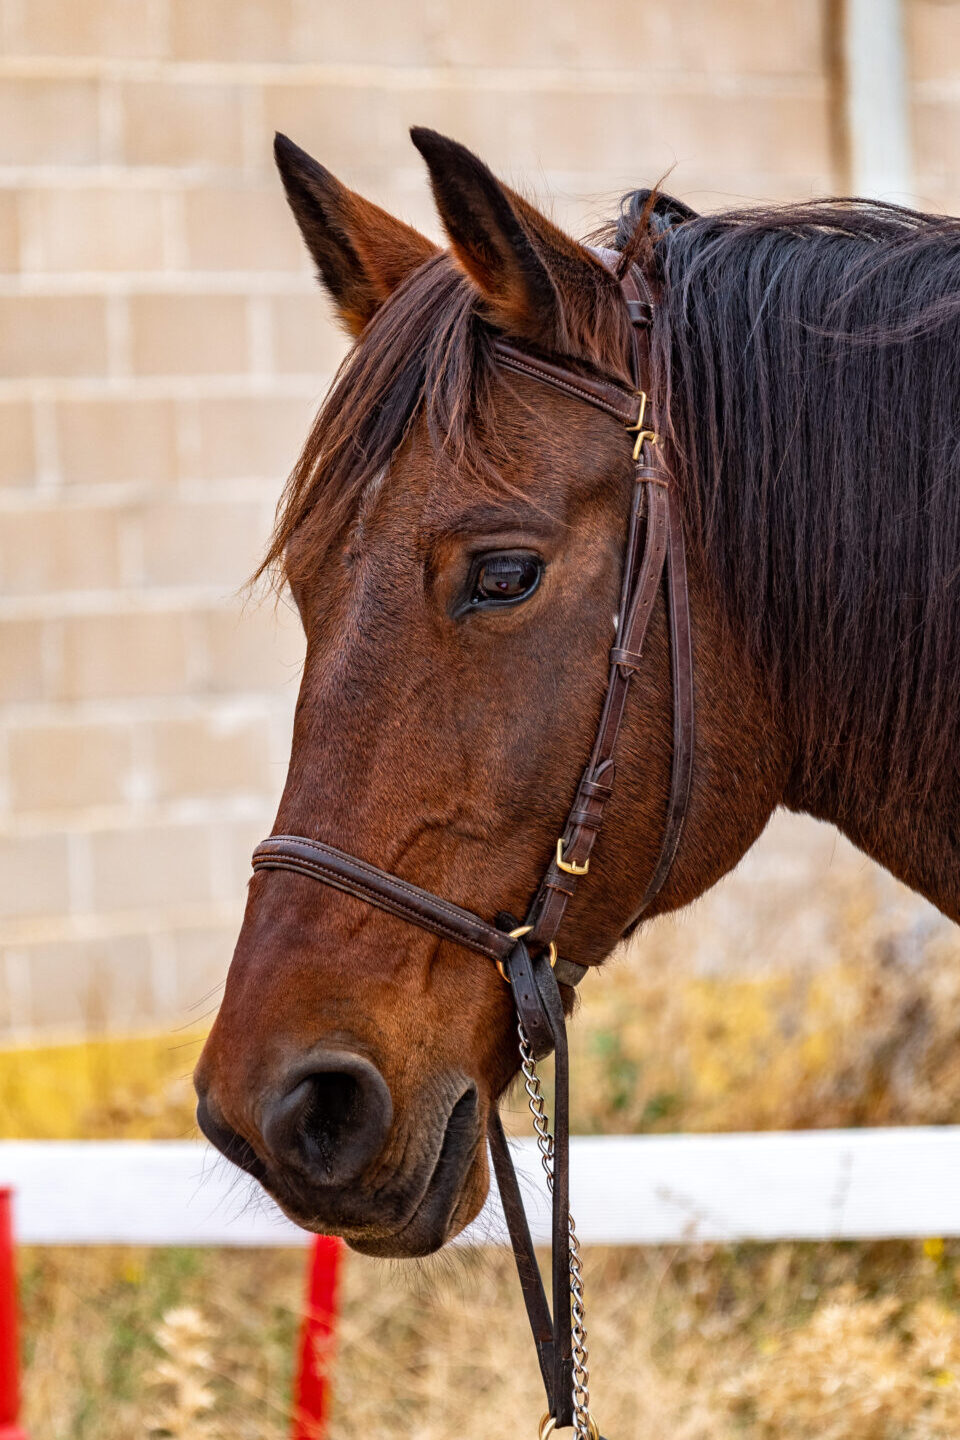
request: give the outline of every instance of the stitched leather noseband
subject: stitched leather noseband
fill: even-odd
[[[585,1383],[576,1391],[576,1292],[571,1310],[571,1260],[580,1265],[570,1235],[568,1064],[564,1010],[559,986],[576,986],[588,968],[557,957],[556,936],[578,883],[589,872],[590,858],[614,784],[616,747],[633,674],[641,664],[643,644],[664,576],[673,690],[673,752],[671,780],[661,850],[630,928],[662,888],[676,856],[690,792],[694,736],[692,648],[683,536],[675,491],[663,466],[642,379],[649,374],[649,332],[654,300],[643,274],[634,267],[619,281],[631,324],[631,363],[634,391],[612,380],[587,377],[498,340],[493,345],[500,366],[595,406],[625,425],[631,434],[636,483],[631,500],[615,640],[611,649],[607,689],[594,744],[551,861],[522,922],[502,914],[490,922],[416,885],[318,840],[277,834],[259,844],[253,855],[254,870],[286,869],[327,884],[494,961],[511,987],[519,1022],[528,1088],[534,1061],[555,1051],[555,1123],[551,1150],[553,1229],[552,1318],[539,1272],[516,1175],[497,1109],[492,1107],[489,1128],[491,1152],[549,1405],[540,1434],[575,1423],[578,1435],[599,1435],[586,1409]],[[611,270],[620,257],[608,251],[596,252]]]

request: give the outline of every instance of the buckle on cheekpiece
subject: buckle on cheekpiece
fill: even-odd
[[[581,866],[574,862],[568,862],[563,859],[564,840],[562,836],[557,840],[556,857],[556,862],[559,869],[568,875],[581,876],[588,873],[590,864],[589,857]]]
[[[641,389],[637,391],[640,402],[638,417],[635,423],[626,426],[627,432],[636,434],[632,455],[634,462],[639,460],[643,445],[648,441],[652,444],[658,444],[658,437],[655,431],[645,427],[645,417],[648,401],[647,393]]]

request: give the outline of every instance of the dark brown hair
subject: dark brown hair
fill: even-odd
[[[654,328],[654,367],[664,391],[675,468],[692,532],[727,610],[776,684],[794,734],[806,741],[801,760],[808,783],[843,754],[847,764],[917,795],[956,774],[958,747],[956,692],[960,654],[960,221],[877,203],[835,200],[780,208],[737,211],[661,226],[653,251],[663,293]],[[647,192],[627,197],[613,238],[620,249],[633,242]]]

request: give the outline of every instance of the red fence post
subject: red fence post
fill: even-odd
[[[12,1215],[12,1198],[10,1189],[0,1187],[0,1440],[26,1440],[25,1432],[18,1425],[20,1398],[19,1367],[19,1334]]]
[[[339,1274],[344,1243],[335,1237],[316,1236],[311,1250],[306,1309],[302,1322],[294,1397],[293,1440],[324,1440],[331,1393],[331,1374],[336,1328]],[[1,1431],[0,1440],[6,1440]]]

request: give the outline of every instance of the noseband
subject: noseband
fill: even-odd
[[[569,1211],[569,1088],[565,1014],[559,986],[576,987],[588,968],[557,956],[557,933],[580,880],[589,873],[591,855],[614,784],[616,747],[632,678],[641,663],[643,643],[664,576],[669,633],[673,698],[673,752],[671,782],[660,853],[629,930],[663,887],[676,855],[690,792],[694,734],[692,651],[683,535],[675,492],[663,465],[643,381],[649,374],[653,297],[644,275],[633,266],[619,282],[631,324],[632,391],[613,380],[587,377],[497,339],[493,346],[500,366],[595,406],[625,425],[631,436],[635,480],[630,509],[615,640],[610,652],[607,690],[593,747],[550,863],[522,922],[502,912],[492,923],[416,885],[318,840],[277,834],[262,842],[253,853],[254,870],[287,869],[331,886],[492,960],[510,987],[517,1011],[522,1069],[552,1198],[552,1316],[540,1275],[515,1170],[496,1106],[491,1109],[488,1141],[548,1400],[540,1440],[572,1424],[578,1440],[601,1440],[589,1409],[580,1250]],[[555,1124],[550,1135],[535,1065],[555,1051]],[[595,252],[611,270],[620,258],[610,251]]]

